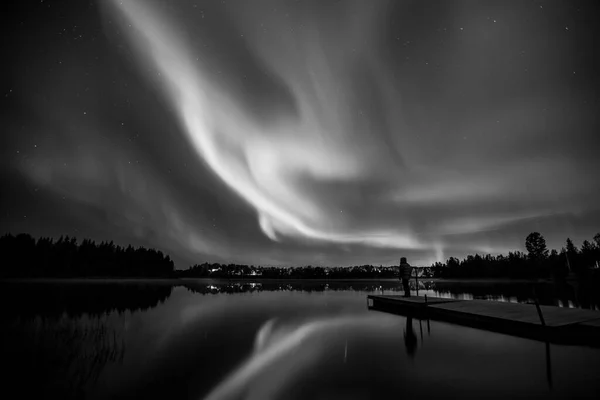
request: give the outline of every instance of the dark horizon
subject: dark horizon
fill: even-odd
[[[355,279],[366,278],[397,279],[396,263],[384,265],[370,264],[324,265],[303,264],[299,266],[265,265],[246,263],[235,263],[195,262],[184,268],[177,268],[170,255],[157,249],[128,245],[123,247],[111,240],[96,243],[93,239],[62,236],[58,240],[48,237],[34,237],[24,232],[16,235],[8,234],[0,236],[0,251],[5,259],[12,260],[11,266],[0,271],[0,278],[151,278],[209,277],[230,279],[255,276],[254,272],[260,272],[254,278],[281,279]],[[451,256],[446,260],[436,262],[429,265],[412,265],[425,269],[424,278],[506,278],[549,279],[561,282],[574,273],[578,279],[596,281],[600,278],[600,231],[592,238],[584,240],[581,246],[576,246],[570,238],[566,238],[564,246],[560,250],[548,248],[544,237],[538,232],[532,232],[525,239],[526,253],[519,250],[510,251],[506,254],[470,254],[461,260]]]
[[[1,17],[6,39],[0,46],[7,59],[0,99],[1,121],[4,131],[0,138],[0,232],[26,232],[36,237],[72,236],[157,249],[171,256],[179,268],[201,261],[269,265],[393,265],[402,255],[418,266],[474,254],[503,254],[513,250],[525,251],[524,239],[531,231],[541,232],[550,248],[560,249],[568,236],[579,246],[600,228],[600,132],[598,85],[598,5],[593,2],[507,1],[278,1],[171,1],[167,7],[160,1],[23,1],[4,6]]]

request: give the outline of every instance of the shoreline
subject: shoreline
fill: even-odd
[[[294,282],[295,283],[301,282],[322,283],[350,283],[354,282],[369,283],[402,283],[398,278],[343,278],[333,279],[311,278],[306,279],[298,278],[278,279],[280,278],[245,278],[237,279],[215,278],[180,278],[181,281],[198,281],[227,282],[274,283]],[[500,282],[511,283],[523,283],[536,282],[541,281],[538,279],[519,279],[501,278],[495,279],[483,278],[461,279],[452,278],[447,279],[443,278],[419,278],[418,281],[429,282],[468,283],[496,283]],[[415,280],[414,276],[411,281]]]
[[[0,279],[0,283],[63,283],[67,284],[86,283],[96,283],[100,284],[105,283],[133,283],[166,284],[175,285],[199,283],[265,283],[320,283],[324,284],[331,283],[396,283],[400,284],[400,280],[396,278],[338,278],[334,279],[312,278],[255,278],[251,277],[225,278],[121,278],[99,277],[76,277],[72,278],[12,278]],[[419,281],[428,282],[453,283],[473,283],[477,284],[498,283],[524,283],[551,282],[551,281],[540,279],[522,279],[500,278],[493,279],[487,278],[468,278],[464,279],[448,278],[420,278]],[[411,277],[411,281],[416,279]]]

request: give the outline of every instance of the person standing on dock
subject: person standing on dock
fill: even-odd
[[[412,268],[407,261],[406,257],[401,257],[400,261],[399,272],[400,278],[402,282],[404,289],[404,293],[405,291],[404,297],[410,297],[410,293],[409,282],[412,272]]]

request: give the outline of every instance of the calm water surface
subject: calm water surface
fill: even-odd
[[[4,390],[17,389],[25,397],[36,395],[98,399],[118,398],[263,399],[360,399],[398,397],[413,398],[450,397],[484,398],[527,397],[596,397],[600,390],[600,350],[586,347],[550,345],[548,349],[544,343],[435,321],[419,320],[367,310],[366,295],[370,293],[395,293],[397,284],[280,284],[232,285],[197,281],[184,286],[161,284],[0,284],[4,324],[1,357],[10,372],[4,375]],[[420,294],[527,301],[532,290],[528,285],[509,284],[421,283]],[[598,308],[594,298],[577,292],[548,287],[536,289],[538,296],[543,303]]]

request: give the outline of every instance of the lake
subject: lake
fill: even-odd
[[[470,398],[543,397],[553,398],[594,397],[600,392],[600,348],[555,345],[431,320],[421,320],[367,310],[366,294],[399,294],[398,282],[355,282],[349,283],[295,282],[234,283],[196,280],[174,285],[170,282],[0,283],[3,325],[2,358],[9,373],[3,373],[4,391],[26,397],[109,399],[127,398],[164,399],[338,399],[463,397]],[[598,292],[578,285],[557,287],[553,284],[420,281],[419,295],[525,302],[537,297],[542,304],[599,309]]]

